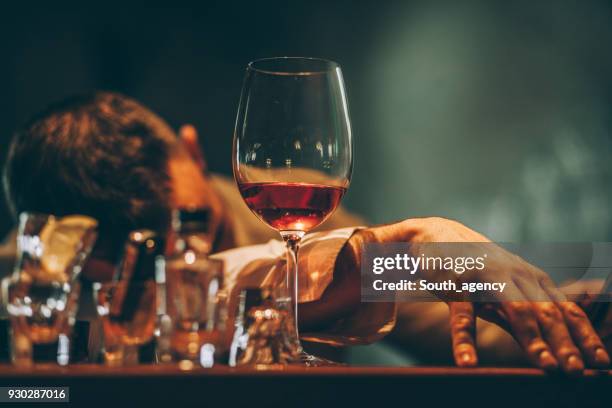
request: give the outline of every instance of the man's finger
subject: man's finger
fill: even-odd
[[[454,359],[456,364],[461,367],[469,367],[476,366],[478,362],[475,342],[476,328],[476,323],[473,304],[469,302],[449,302],[450,314],[450,320],[452,343]]]
[[[572,302],[559,302],[558,305],[570,331],[571,335],[578,346],[582,351],[589,366],[600,368],[607,368],[610,364],[610,358],[600,338],[596,332],[584,311],[576,304]]]
[[[584,364],[581,353],[574,343],[567,326],[563,314],[554,302],[533,302],[532,304],[540,327],[544,338],[548,343],[552,350],[563,371],[570,373],[580,373],[584,368]]]
[[[508,320],[511,332],[519,344],[523,349],[527,355],[528,359],[536,366],[548,370],[553,370],[558,368],[558,363],[550,348],[543,338],[534,312],[530,303],[526,301],[504,301],[501,305]]]

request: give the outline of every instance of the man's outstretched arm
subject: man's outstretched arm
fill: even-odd
[[[587,365],[593,367],[607,367],[610,363],[610,358],[584,311],[576,303],[566,301],[561,294],[551,293],[549,301],[532,301],[525,287],[516,286],[514,282],[520,277],[537,283],[544,292],[550,288],[550,278],[541,270],[499,247],[491,247],[497,249],[488,255],[486,276],[496,281],[507,282],[514,296],[511,300],[503,298],[483,305],[469,302],[456,302],[441,296],[450,306],[450,326],[454,356],[457,365],[468,366],[478,364],[474,338],[475,323],[477,315],[497,324],[513,335],[533,365],[546,369],[561,369],[567,372],[580,372]],[[337,261],[339,265],[353,269],[359,274],[362,243],[373,242],[381,243],[406,242],[413,244],[443,242],[490,242],[487,238],[455,221],[439,218],[422,219],[409,219],[398,223],[364,229],[356,232],[347,243],[353,253]],[[448,271],[434,271],[445,277]],[[351,266],[346,266],[352,262],[356,262]]]

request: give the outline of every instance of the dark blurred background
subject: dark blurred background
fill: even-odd
[[[195,8],[145,8],[121,4],[92,7],[31,7],[0,12],[0,152],[2,161],[12,132],[30,116],[54,100],[94,89],[119,90],[151,107],[176,127],[185,122],[196,124],[211,170],[229,174],[232,132],[245,64],[252,59],[274,56],[316,56],[336,60],[342,65],[348,90],[355,137],[356,157],[353,183],[344,204],[377,223],[421,215],[440,215],[456,218],[498,240],[612,241],[611,193],[612,171],[612,4],[608,1],[445,1],[312,1],[304,2],[207,2]],[[3,205],[0,209],[0,234],[10,228],[11,221]]]

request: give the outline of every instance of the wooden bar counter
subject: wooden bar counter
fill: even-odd
[[[498,368],[486,367],[467,369],[452,367],[363,367],[347,366],[312,368],[295,367],[275,368],[232,368],[220,366],[209,369],[182,370],[176,365],[146,365],[122,368],[114,368],[92,365],[76,365],[65,367],[43,365],[30,369],[17,369],[9,365],[1,365],[0,370],[0,386],[69,386],[71,406],[105,406],[109,407],[130,406],[173,407],[186,406],[217,407],[240,406],[292,407],[299,406],[369,406],[375,408],[394,405],[410,407],[425,406],[484,406],[497,408],[503,406],[612,407],[612,372],[588,370],[581,376],[573,377],[545,373],[540,370],[527,368]]]

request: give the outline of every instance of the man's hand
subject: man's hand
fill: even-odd
[[[461,366],[473,366],[477,364],[475,337],[476,316],[494,322],[512,334],[535,366],[548,370],[560,369],[569,373],[581,372],[586,364],[591,367],[603,368],[610,364],[610,359],[600,339],[583,310],[575,303],[566,301],[563,295],[558,291],[546,273],[498,246],[492,253],[488,253],[486,276],[495,281],[509,282],[504,294],[499,294],[499,301],[483,303],[455,302],[441,294],[441,299],[449,303],[453,351],[456,363]],[[442,242],[490,242],[487,238],[455,221],[439,218],[405,220],[395,224],[371,228],[358,232],[348,243],[357,252],[364,242],[408,242],[412,244]],[[535,290],[542,301],[531,301]],[[440,274],[449,272],[439,270]]]
[[[586,281],[578,281],[562,288],[562,292],[578,304],[588,317],[603,343],[608,353],[612,353],[612,303],[604,299],[599,298],[601,293],[608,294],[610,289],[603,280],[588,280]]]

